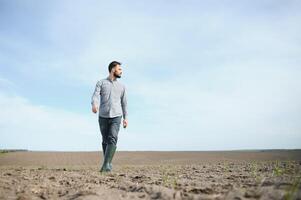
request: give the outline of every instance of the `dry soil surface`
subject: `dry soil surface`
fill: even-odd
[[[301,199],[301,150],[268,150],[264,151],[237,151],[203,152],[116,152],[113,162],[113,171],[108,173],[100,173],[99,171],[102,160],[102,152],[12,152],[0,154],[0,199]]]

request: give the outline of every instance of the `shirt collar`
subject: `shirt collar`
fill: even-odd
[[[107,80],[110,80],[108,81],[113,82],[109,77],[108,75]],[[117,77],[116,79],[113,81],[117,81]]]

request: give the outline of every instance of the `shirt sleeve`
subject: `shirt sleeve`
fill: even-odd
[[[96,84],[95,89],[91,98],[91,105],[95,105],[99,106],[100,102],[99,99],[100,101],[101,86],[101,81],[98,81]]]
[[[126,119],[127,119],[128,114],[127,111],[127,98],[126,89],[124,86],[124,90],[121,98],[121,102],[123,113],[123,118]]]

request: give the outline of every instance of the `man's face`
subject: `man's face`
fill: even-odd
[[[118,65],[113,68],[114,72],[114,76],[118,78],[121,78],[122,73],[122,69],[120,65]]]

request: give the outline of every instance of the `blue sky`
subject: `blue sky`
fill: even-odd
[[[301,26],[300,1],[253,1],[142,1],[135,0],[123,1],[74,1],[0,0],[0,148],[21,148],[33,150],[84,151],[101,149],[101,138],[96,115],[91,112],[90,101],[96,82],[108,75],[107,66],[113,60],[122,61],[123,77],[119,80],[126,85],[128,91],[129,127],[119,131],[118,150],[225,150],[242,149],[301,148],[301,65]]]

